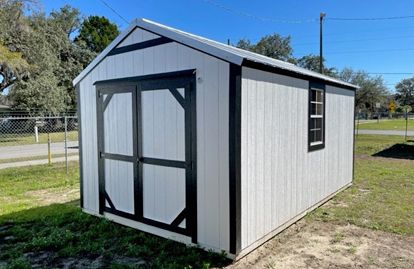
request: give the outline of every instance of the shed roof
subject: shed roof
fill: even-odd
[[[221,43],[199,36],[195,35],[173,28],[145,19],[136,19],[101,53],[72,81],[75,86],[78,83],[101,61],[107,56],[109,52],[113,49],[137,27],[148,31],[158,35],[166,37],[174,41],[206,53],[223,60],[240,66],[244,65],[268,71],[274,71],[277,73],[296,75],[307,78],[313,78],[337,85],[339,85],[354,89],[359,88],[352,84],[302,68],[290,63],[268,57]]]

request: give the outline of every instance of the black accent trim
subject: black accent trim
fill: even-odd
[[[185,133],[186,153],[186,160],[191,162],[186,169],[186,208],[188,212],[188,215],[186,219],[186,225],[192,238],[192,243],[197,244],[197,233],[198,229],[197,214],[197,142],[197,132],[196,93],[196,78],[194,74],[190,80],[188,85],[185,88],[185,99],[187,104],[185,111],[185,122],[190,125],[190,128],[186,128]]]
[[[107,56],[111,56],[115,55],[129,52],[143,49],[161,45],[164,44],[173,42],[174,41],[166,37],[160,37],[158,38],[157,38],[141,42],[121,47],[112,49],[107,55]]]
[[[185,161],[179,161],[173,160],[161,159],[145,157],[141,157],[140,159],[139,157],[139,161],[146,164],[161,166],[172,167],[179,168],[183,168],[183,169],[187,168],[187,165]]]
[[[186,103],[183,96],[180,94],[176,88],[170,88],[169,90],[171,93],[175,98],[180,105],[185,109],[186,109]]]
[[[169,225],[178,227],[183,220],[187,217],[187,210],[185,207],[179,214],[171,223],[171,224]]]
[[[106,86],[117,86],[120,84],[118,83],[136,85],[136,82],[138,82],[146,80],[167,79],[171,78],[172,79],[177,79],[177,77],[189,76],[193,76],[197,70],[193,69],[187,69],[189,70],[184,70],[164,73],[160,73],[138,76],[130,77],[114,79],[95,81],[94,85],[99,85],[103,84]],[[104,90],[105,93],[112,92],[117,92],[117,90],[116,89],[112,91],[109,88]],[[146,90],[141,87],[141,91]],[[169,86],[169,84],[167,88],[171,87]]]
[[[353,159],[352,176],[352,180],[356,179],[355,178],[355,159],[356,143],[356,135],[355,131],[356,119],[357,115],[356,114],[356,91],[354,94],[354,107],[353,114],[354,112],[353,129]]]
[[[313,82],[309,82],[308,97],[308,152],[319,150],[325,148],[325,131],[326,127],[325,125],[326,121],[325,117],[326,105],[326,91],[325,84],[324,84],[319,83],[311,81]],[[322,131],[322,142],[321,144],[311,145],[310,127],[311,123],[311,90],[313,89],[317,89],[323,91],[323,106]]]
[[[142,156],[142,118],[141,120],[142,115],[141,106],[142,108],[141,101],[141,83],[137,83],[136,104],[136,127],[137,125],[136,139],[133,139],[137,142],[135,147],[137,151],[137,182],[138,184],[137,191],[134,198],[137,206],[135,212],[137,217],[141,219],[143,218],[143,163],[139,161],[140,156]]]
[[[141,218],[138,217],[133,214],[117,210],[115,210],[109,207],[105,207],[105,212],[125,218],[145,224],[159,228],[170,231],[189,236],[191,236],[186,228],[176,227],[170,225],[165,223],[149,219]]]
[[[242,67],[243,66],[264,71],[296,78],[323,84],[339,87],[343,89],[347,89],[349,90],[356,91],[357,87],[352,87],[338,82],[330,81],[312,76],[295,72],[290,70],[284,69],[277,67],[245,59],[244,59],[242,63]]]
[[[103,104],[103,111],[105,111],[107,107],[113,96],[113,93],[110,93],[106,95],[108,96],[104,99]]]
[[[112,209],[116,210],[116,208],[109,196],[109,195],[106,191],[105,189],[104,195],[106,200]]]
[[[229,99],[230,100],[229,107],[229,185],[230,209],[230,253],[237,254],[241,249],[241,71],[242,73],[241,66],[230,64]]]
[[[82,120],[81,113],[80,84],[78,83],[75,87],[77,95],[77,112],[78,120],[77,118],[78,126],[78,144],[79,164],[80,184],[80,207],[84,209],[84,198],[83,189],[84,191],[83,183],[84,179],[83,174],[83,159],[82,155],[83,155],[82,134],[82,126],[81,124]]]
[[[105,200],[104,196],[105,190],[105,160],[101,156],[101,152],[104,152],[104,139],[103,132],[104,134],[103,105],[103,95],[101,91],[100,87],[97,86],[96,97],[97,132],[98,164],[98,173],[99,181],[98,179],[99,199],[99,214],[103,214],[105,206]]]
[[[118,154],[108,153],[101,153],[100,157],[106,159],[122,161],[129,162],[134,162],[136,161],[136,157],[132,156]]]

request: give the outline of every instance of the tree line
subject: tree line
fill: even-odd
[[[84,17],[79,10],[67,5],[46,15],[37,6],[37,0],[0,0],[0,67],[0,103],[10,104],[14,109],[29,111],[45,111],[54,114],[76,109],[76,95],[71,81],[119,34],[118,27],[106,18],[99,16]],[[322,73],[360,86],[356,94],[356,103],[357,109],[372,112],[376,110],[376,104],[380,103],[385,110],[391,100],[401,105],[414,106],[414,78],[405,79],[396,85],[396,94],[392,95],[381,76],[373,76],[362,70],[354,70],[350,68],[339,69],[325,66]],[[310,54],[299,58],[294,58],[290,35],[285,37],[277,34],[263,36],[258,42],[254,43],[247,39],[240,39],[235,46],[277,59],[289,62],[313,71],[319,72],[319,56]]]
[[[32,0],[0,0],[0,52],[0,93],[8,92],[2,95],[3,102],[9,104],[15,109],[29,112],[38,111],[46,111],[53,114],[57,114],[70,110],[76,110],[76,96],[72,81],[94,57],[108,45],[119,33],[117,26],[104,17],[94,16],[84,18],[78,9],[67,5],[47,15],[38,8],[38,3]]]

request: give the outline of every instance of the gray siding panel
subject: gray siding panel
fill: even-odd
[[[339,189],[352,181],[353,143],[353,116],[354,92],[326,85],[326,145],[324,149],[308,153],[308,81],[283,76],[243,67],[242,72],[242,123],[241,160],[242,188],[241,192],[242,200],[241,216],[242,226],[242,249],[247,247]]]
[[[82,126],[83,155],[85,211],[98,213],[98,178],[97,161],[96,100],[95,89],[93,85],[94,81],[191,69],[197,69],[197,135],[198,209],[198,241],[202,246],[218,250],[229,250],[229,207],[228,136],[228,106],[229,64],[225,62],[182,45],[175,43],[168,43],[156,47],[148,48],[108,57],[102,61],[80,82]],[[135,29],[131,38],[121,45],[125,45],[131,42],[142,42],[149,37],[139,29]]]

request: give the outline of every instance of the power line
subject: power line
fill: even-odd
[[[249,13],[231,8],[220,3],[214,0],[203,0],[204,2],[209,4],[217,8],[219,8],[233,14],[264,22],[281,23],[291,24],[310,23],[316,22],[319,20],[317,19],[297,19],[293,20],[283,19],[278,19],[266,17],[259,16]]]
[[[368,74],[379,75],[414,75],[414,73],[412,72],[368,72]]]
[[[328,20],[341,21],[372,21],[391,20],[395,20],[406,19],[410,19],[414,18],[414,15],[409,15],[407,16],[398,16],[384,17],[380,17],[362,18],[353,18],[329,17],[325,18]]]
[[[328,44],[347,43],[353,42],[370,41],[392,40],[399,39],[410,38],[414,38],[414,36],[400,36],[396,37],[378,38],[354,39],[347,40],[331,41],[327,41],[324,43]],[[294,45],[296,46],[300,46],[309,45],[320,44],[317,42],[310,42],[306,43],[298,43]]]
[[[129,24],[128,20],[126,19],[119,13],[113,8],[105,1],[103,0],[98,0],[107,7],[115,14],[120,18],[126,23]]]
[[[352,54],[367,53],[371,53],[386,52],[384,53],[391,52],[414,52],[414,48],[411,48],[407,49],[387,49],[369,50],[362,50],[350,51],[346,51],[330,52],[326,53],[326,55],[345,54]],[[297,55],[307,55],[307,53],[297,53]]]

